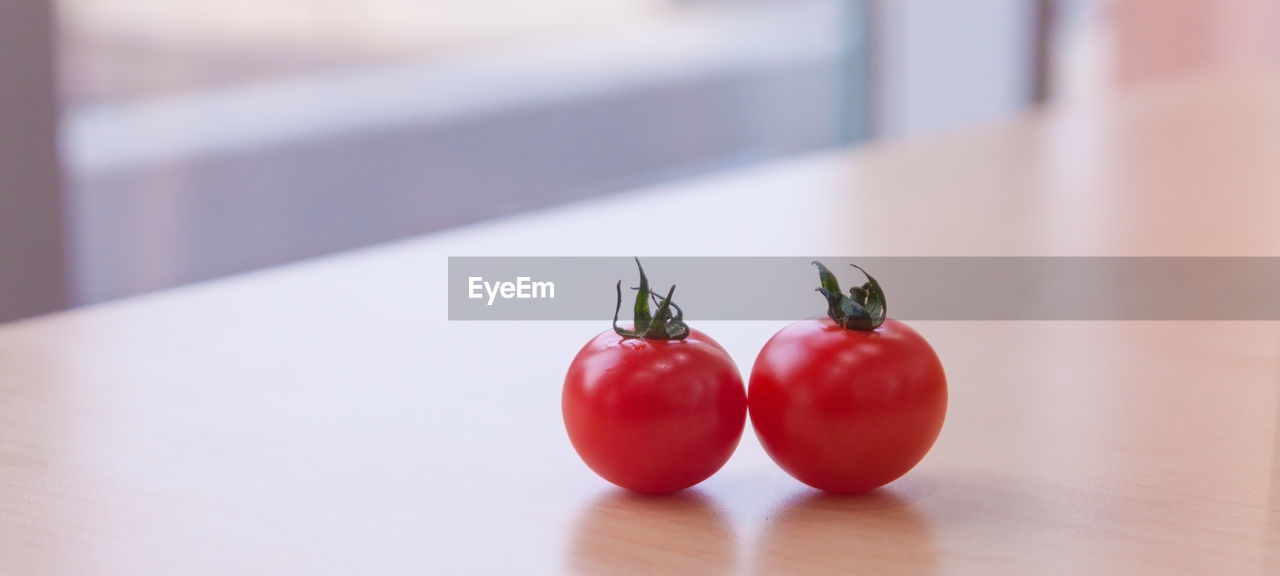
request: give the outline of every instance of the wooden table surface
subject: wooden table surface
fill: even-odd
[[[772,465],[750,431],[724,470],[686,494],[668,498],[636,497],[605,484],[579,461],[563,432],[559,404],[563,374],[574,353],[603,323],[447,322],[446,257],[469,255],[1280,255],[1280,75],[1269,71],[1146,89],[951,137],[828,153],[484,224],[439,235],[0,327],[0,574],[470,574],[642,573],[661,574],[1280,574],[1280,325],[1270,322],[917,322],[946,365],[952,397],[947,422],[933,451],[907,476],[868,497],[828,497],[805,488]],[[696,322],[725,345],[744,371],[779,322]],[[639,212],[675,214],[637,235],[628,228]]]

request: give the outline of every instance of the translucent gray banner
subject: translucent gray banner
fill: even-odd
[[[640,257],[654,291],[664,294],[673,283],[677,286],[673,299],[684,311],[686,320],[792,320],[825,314],[826,302],[814,289],[819,285],[814,259],[821,261],[836,274],[845,292],[865,280],[850,264],[856,263],[875,276],[886,292],[889,316],[906,320],[1280,320],[1280,258],[1236,257],[1133,257],[1129,258],[1059,257],[858,257]],[[611,320],[616,304],[615,282],[623,281],[623,319],[628,320],[639,276],[632,257],[449,257],[449,320]]]

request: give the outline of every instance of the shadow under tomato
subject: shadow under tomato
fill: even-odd
[[[571,534],[565,562],[566,573],[574,574],[650,573],[655,574],[734,574],[737,569],[737,545],[736,536],[728,520],[714,501],[698,490],[688,490],[672,495],[652,496],[617,489],[606,493],[589,504],[582,512]]]
[[[934,574],[937,569],[937,557],[929,524],[906,497],[888,488],[881,488],[869,493],[858,495],[838,495],[806,489],[783,503],[765,523],[755,552],[754,573],[763,575],[799,573],[814,574],[876,574],[919,575]]]

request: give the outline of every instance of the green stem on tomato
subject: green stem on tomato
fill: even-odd
[[[820,262],[815,260],[811,263],[818,266],[821,286],[815,290],[822,294],[828,302],[828,316],[838,325],[846,329],[862,331],[872,331],[883,323],[887,315],[887,306],[884,292],[877,281],[861,267],[851,264],[868,279],[862,286],[851,288],[847,297],[842,293],[835,275]]]
[[[617,302],[613,324],[613,329],[619,335],[625,338],[638,338],[658,340],[682,340],[688,336],[689,328],[683,321],[683,311],[671,300],[676,286],[671,286],[666,296],[662,297],[650,292],[649,283],[637,257],[635,260],[640,273],[640,282],[634,306],[633,328],[629,330],[622,329],[617,324],[622,302],[621,280],[616,284]],[[649,301],[651,294],[658,306],[656,310],[651,316],[649,308]],[[675,310],[674,316],[671,309]]]

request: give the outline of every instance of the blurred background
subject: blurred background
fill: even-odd
[[[1051,106],[1078,106],[1118,88],[1280,61],[1280,2],[1273,0],[614,0],[608,2],[477,0],[0,0],[0,321],[99,302],[648,185],[825,149],[962,130]]]

